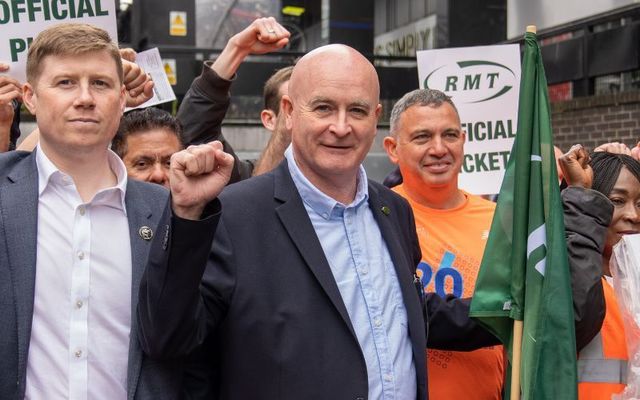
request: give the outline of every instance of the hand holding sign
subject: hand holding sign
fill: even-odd
[[[153,91],[154,83],[141,67],[135,63],[122,59],[124,78],[124,82],[127,94],[126,101],[126,107],[135,107],[146,102],[153,97]]]
[[[7,150],[9,146],[11,126],[13,122],[14,114],[14,109],[13,100],[22,100],[22,91],[20,83],[14,79],[7,76],[0,75],[0,152],[3,152]],[[0,63],[0,73],[7,72],[9,68],[8,64]]]
[[[8,72],[10,68],[8,64],[2,63],[0,61],[0,104],[11,103],[13,99],[20,101],[22,100],[22,84],[18,81],[8,76],[1,74]]]

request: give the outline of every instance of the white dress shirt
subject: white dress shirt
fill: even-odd
[[[126,399],[128,354],[131,319],[131,248],[125,201],[127,178],[125,165],[113,152],[109,154],[110,167],[117,177],[116,186],[101,190],[87,203],[82,201],[72,178],[59,170],[38,146],[36,154],[39,188],[36,273],[33,318],[27,365],[26,399]]]

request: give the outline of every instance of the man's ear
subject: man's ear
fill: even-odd
[[[28,83],[23,84],[23,101],[25,105],[31,114],[35,116],[36,114],[37,96],[35,95],[33,87]]]
[[[283,95],[281,99],[280,108],[280,112],[284,114],[285,121],[285,125],[288,130],[292,130],[292,118],[293,106],[290,97],[287,95]]]
[[[263,126],[268,130],[272,132],[275,131],[276,125],[276,120],[277,116],[275,112],[273,110],[267,109],[263,109],[265,110],[262,110],[260,115]]]
[[[381,104],[377,104],[377,105],[374,112],[375,114],[376,120],[379,120],[380,116],[382,112],[382,106]]]
[[[391,162],[395,164],[398,164],[399,159],[397,155],[397,142],[395,137],[391,136],[386,136],[383,140],[383,147],[384,147]]]
[[[121,112],[121,117],[126,107],[127,97],[127,92],[126,87],[123,83],[121,86],[120,97],[121,104],[120,108]]]

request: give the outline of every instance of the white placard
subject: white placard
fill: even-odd
[[[0,0],[0,61],[10,64],[10,70],[6,74],[22,82],[26,82],[26,63],[28,46],[39,33],[50,26],[64,22],[87,23],[106,30],[116,44],[117,42],[117,28],[115,8],[115,0],[81,0],[71,1],[49,0]]]
[[[519,44],[508,45],[486,46],[430,50],[417,52],[417,58],[420,87],[441,90],[451,97],[459,112],[463,129],[466,133],[465,156],[459,179],[459,186],[473,194],[494,194],[499,192],[506,165],[517,129],[517,120],[520,74],[521,69]]]
[[[176,100],[175,94],[168,79],[163,61],[160,56],[158,48],[153,48],[136,54],[136,63],[148,74],[149,74],[154,82],[154,96],[146,102],[136,107],[128,108],[124,111],[129,111],[138,108],[144,108]]]

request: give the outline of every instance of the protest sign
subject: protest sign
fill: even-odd
[[[466,132],[465,155],[459,181],[460,187],[474,194],[493,194],[498,193],[516,132],[520,75],[520,55],[519,44],[442,49],[418,51],[417,58],[420,87],[440,90],[451,96],[460,114],[462,129]]]
[[[26,63],[28,47],[32,40],[43,30],[53,25],[66,22],[87,23],[101,28],[107,31],[113,40],[117,44],[117,27],[115,9],[115,0],[0,0],[0,61],[10,64],[8,75],[22,82],[26,82]]]

